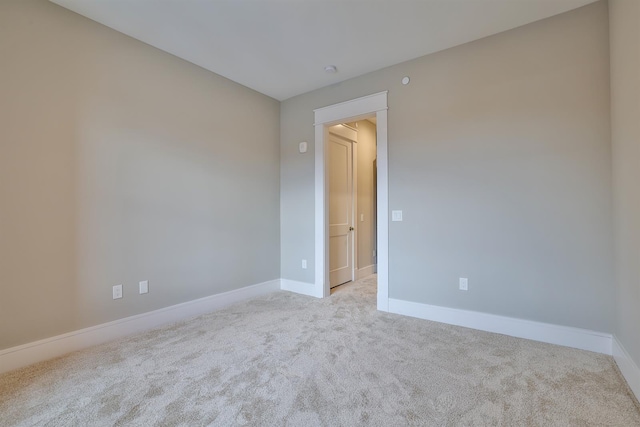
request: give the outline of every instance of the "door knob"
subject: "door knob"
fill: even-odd
[[[350,226],[349,229],[349,231],[353,231],[354,229],[355,228]]]

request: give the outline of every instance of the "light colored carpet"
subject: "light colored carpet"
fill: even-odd
[[[364,425],[395,426],[407,425],[602,426],[640,426],[640,410],[609,356],[379,312],[375,308],[375,276],[340,288],[330,298],[322,300],[280,291],[189,321],[102,345],[0,376],[0,426],[112,426],[289,425],[293,426],[338,425]]]

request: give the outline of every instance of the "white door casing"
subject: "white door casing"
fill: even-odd
[[[329,138],[329,263],[330,288],[354,280],[354,251],[353,202],[354,198],[353,183],[353,142],[343,138],[331,132]]]
[[[377,309],[383,311],[388,311],[389,301],[388,238],[389,225],[388,196],[387,112],[387,91],[371,95],[314,110],[315,125],[315,278],[313,295],[320,297],[328,297],[330,293],[329,270],[328,195],[328,185],[327,161],[329,157],[328,126],[363,119],[375,115],[377,123],[377,228],[378,284]]]

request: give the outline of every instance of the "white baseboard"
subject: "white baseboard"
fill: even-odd
[[[358,280],[373,274],[377,271],[376,270],[375,265],[371,265],[366,267],[360,268],[356,271],[356,280]]]
[[[316,291],[315,284],[286,279],[281,279],[280,285],[280,289],[283,290],[301,294],[315,297],[322,298],[322,295],[318,295]]]
[[[621,372],[638,400],[640,400],[640,369],[636,363],[631,357],[614,334],[613,341],[613,356]]]
[[[612,355],[612,336],[609,334],[577,328],[544,323],[515,318],[459,309],[436,306],[394,299],[389,299],[389,312],[444,323],[538,341]]]
[[[171,323],[191,318],[226,307],[237,302],[269,293],[280,289],[280,279],[274,280],[198,299],[133,316],[25,344],[0,351],[0,373],[5,372],[59,356],[64,354]]]

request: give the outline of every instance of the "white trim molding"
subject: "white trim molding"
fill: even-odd
[[[366,277],[375,273],[375,266],[373,263],[372,265],[358,269],[356,273],[356,280],[358,280]]]
[[[0,351],[0,373],[5,372],[63,355],[75,351],[95,345],[176,322],[196,317],[203,314],[215,311],[244,300],[267,294],[280,289],[280,280],[276,279],[258,284],[174,305],[145,313],[124,318],[14,347]]]
[[[374,94],[332,105],[320,108],[314,110],[315,121],[314,125],[322,125],[334,122],[349,121],[357,121],[352,119],[359,119],[359,116],[367,115],[378,111],[387,110],[387,91]]]
[[[575,348],[610,355],[612,354],[612,336],[609,334],[582,329],[496,315],[472,311],[430,305],[395,299],[389,299],[389,312],[454,325],[485,331]]]
[[[309,283],[292,280],[286,279],[281,279],[280,289],[286,291],[297,293],[314,297],[321,298],[324,296],[316,292],[316,288],[313,283]]]
[[[636,363],[631,357],[615,335],[613,337],[613,357],[623,376],[626,380],[630,388],[638,400],[640,400],[640,369]]]
[[[377,217],[378,285],[377,308],[382,311],[388,311],[388,172],[387,91],[382,92],[314,110],[315,143],[315,271],[314,296],[326,297],[330,295],[329,273],[328,217],[328,176],[326,172],[328,155],[328,127],[343,122],[350,122],[370,117],[375,114],[377,134]]]
[[[389,199],[388,176],[388,168],[387,109],[376,112],[377,124],[377,224],[377,262],[376,266],[378,278],[377,309],[381,311],[389,311]]]

